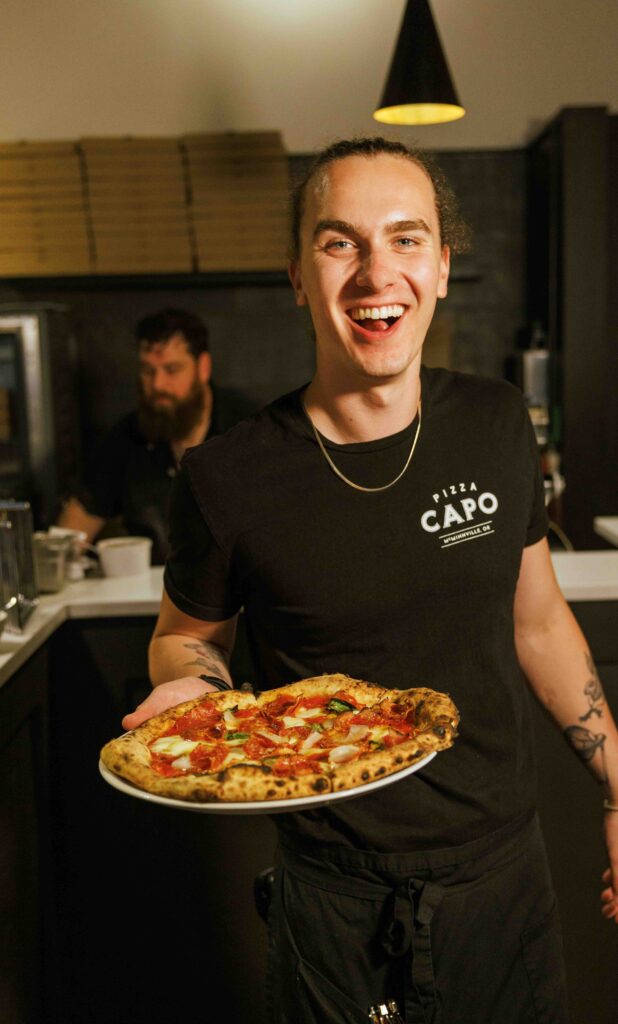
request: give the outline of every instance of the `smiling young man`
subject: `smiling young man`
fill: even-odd
[[[217,686],[233,685],[228,668],[238,610],[243,606],[260,690],[324,672],[341,672],[392,687],[427,685],[450,693],[462,714],[456,745],[417,773],[362,796],[276,817],[280,838],[274,898],[269,921],[272,932],[269,996],[275,1024],[365,1021],[369,1005],[395,998],[406,1021],[457,1024],[523,1024],[541,1019],[561,1024],[568,1020],[554,900],[535,812],[532,726],[522,672],[604,788],[606,840],[614,879],[618,876],[618,749],[616,730],[585,643],[555,583],[545,537],[547,525],[537,447],[523,398],[510,384],[421,367],[422,346],[438,300],[446,297],[450,254],[463,236],[451,193],[425,158],[383,138],[337,143],[319,157],[295,196],[290,274],[298,305],[309,307],[316,335],[316,371],[311,383],[185,456],[172,503],[172,551],[166,567],[164,598],[150,653],[153,694],[124,724],[130,728],[164,708]],[[602,902],[606,917],[618,918],[611,872]],[[590,730],[582,725],[593,673],[596,719]]]

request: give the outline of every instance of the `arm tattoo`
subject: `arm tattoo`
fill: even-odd
[[[186,666],[196,666],[207,670],[208,674],[217,675],[221,673],[221,668],[227,672],[227,663],[222,653],[215,644],[205,643],[187,643],[182,645],[187,649],[196,652],[196,656],[190,661],[185,663]]]
[[[604,748],[606,737],[603,733],[596,734],[581,726],[575,725],[567,727],[564,731],[564,735],[582,762],[591,768],[600,782],[604,783],[608,782],[605,760],[605,753]],[[597,768],[593,768],[591,763],[598,751],[600,752],[600,762]]]
[[[604,701],[604,695],[601,683],[590,653],[586,651],[586,663],[591,676],[584,689],[584,692],[588,700],[589,708],[585,714],[579,717],[580,722],[587,721],[593,714],[601,718],[603,713],[598,705]]]
[[[581,725],[571,725],[564,729],[565,737],[581,761],[589,767],[601,782],[607,782],[607,775],[605,759],[605,749],[606,735],[601,732],[596,733]],[[578,716],[579,722],[586,722],[594,715],[599,718],[603,717],[602,705],[605,699],[601,683],[590,653],[586,651],[585,655],[587,667],[591,677],[585,685],[584,692],[588,702],[588,710],[582,715]],[[593,766],[592,762],[596,759],[597,764]]]

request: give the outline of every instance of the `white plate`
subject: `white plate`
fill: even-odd
[[[437,755],[434,751],[416,763],[375,781],[350,789],[320,795],[278,800],[206,803],[187,801],[153,794],[141,789],[113,773],[100,760],[99,769],[103,779],[113,787],[126,794],[146,801],[180,809],[200,812],[220,814],[268,814],[303,809],[313,809],[335,801],[359,796],[400,780],[405,777],[418,771],[430,762]]]

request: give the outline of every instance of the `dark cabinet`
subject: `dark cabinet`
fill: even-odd
[[[146,653],[154,622],[152,618],[68,620],[50,641],[50,674],[51,754],[57,849],[61,853],[56,862],[57,894],[61,919],[62,981],[56,1020],[61,1024],[163,1024],[176,1020],[212,1022],[218,1019],[264,1021],[263,994],[268,932],[254,908],[253,881],[258,872],[272,863],[275,830],[267,817],[214,815],[167,808],[123,795],[103,782],[98,771],[98,751],[107,740],[121,732],[120,717],[133,708],[147,686]]]
[[[41,649],[0,691],[0,1001],[2,1024],[42,1024],[46,1006],[54,999],[50,988],[54,976],[51,856],[48,774],[47,652]]]

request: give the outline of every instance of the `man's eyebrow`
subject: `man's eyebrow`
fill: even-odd
[[[431,235],[431,229],[425,220],[421,218],[411,220],[403,220],[394,222],[386,226],[386,230],[391,233],[422,231],[430,235]]]
[[[324,219],[317,222],[313,235],[314,240],[323,232],[330,230],[350,235],[359,233],[358,229],[353,225],[345,221],[334,219]]]
[[[360,235],[362,232],[360,228],[348,222],[336,219],[323,219],[317,223],[313,233],[314,240],[322,233],[329,230],[348,235]],[[391,222],[385,226],[385,232],[390,233],[421,231],[431,236],[431,229],[423,217],[411,220],[402,220]]]

